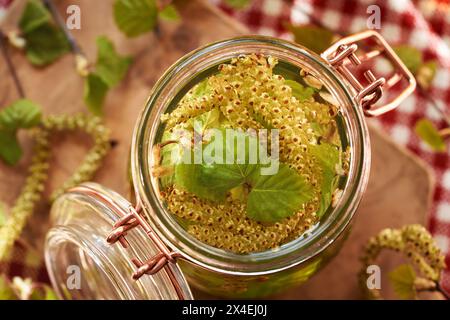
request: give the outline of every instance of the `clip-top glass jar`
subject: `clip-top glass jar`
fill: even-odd
[[[60,297],[78,299],[192,299],[189,285],[214,295],[238,298],[265,296],[305,281],[327,262],[339,249],[368,182],[370,162],[370,143],[364,116],[376,116],[393,109],[415,89],[415,79],[377,32],[368,31],[340,40],[320,56],[296,44],[274,38],[255,36],[235,38],[211,44],[188,54],[175,63],[161,78],[154,87],[135,128],[131,153],[132,180],[136,197],[134,205],[114,192],[92,183],[80,185],[59,198],[52,207],[51,215],[53,226],[47,237],[46,262],[53,286]],[[304,70],[320,82],[338,107],[339,119],[338,128],[342,146],[348,146],[350,151],[346,178],[339,197],[308,233],[274,248],[242,254],[205,244],[187,232],[164,204],[161,198],[159,179],[150,173],[158,160],[153,147],[160,141],[164,126],[161,116],[173,109],[187,92],[204,79],[218,73],[220,65],[228,63],[234,58],[253,54],[278,59],[278,71],[289,79],[289,74]],[[362,69],[361,63],[383,53],[397,67],[391,79],[376,78],[370,70],[364,70],[365,85],[357,79],[350,67]],[[401,94],[393,101],[377,106],[383,92],[403,80],[407,83]],[[356,43],[368,39],[374,50],[358,56]]]

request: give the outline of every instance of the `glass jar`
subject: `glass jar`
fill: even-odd
[[[137,122],[132,143],[131,158],[132,181],[136,198],[134,205],[114,192],[92,183],[82,185],[71,190],[56,201],[51,212],[53,228],[49,231],[46,248],[46,262],[52,283],[58,295],[65,298],[176,299],[192,299],[189,285],[213,295],[237,298],[251,298],[269,295],[306,281],[337,253],[348,231],[353,216],[364,193],[368,181],[370,162],[370,141],[364,115],[376,116],[394,108],[415,89],[415,79],[377,32],[367,31],[340,40],[320,56],[298,45],[279,39],[255,36],[241,37],[210,44],[186,55],[169,68],[156,84]],[[341,139],[351,150],[347,179],[341,197],[308,235],[282,245],[277,249],[247,254],[238,254],[206,245],[187,233],[165,207],[160,199],[158,180],[150,174],[152,167],[157,161],[151,147],[161,140],[163,126],[160,121],[161,115],[174,107],[189,89],[207,77],[218,72],[218,66],[238,56],[254,53],[276,57],[289,73],[289,66],[303,69],[320,81],[339,105]],[[361,62],[372,58],[382,53],[393,62],[397,72],[390,79],[376,78],[369,69],[364,72],[366,85],[353,75],[350,66],[361,68]],[[403,80],[407,85],[397,98],[381,106],[375,106],[384,91]],[[356,43],[368,39],[375,49],[359,57],[355,53],[358,47]]]

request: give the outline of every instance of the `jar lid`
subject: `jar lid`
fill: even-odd
[[[60,299],[140,299],[150,300],[177,299],[194,299],[187,283],[180,269],[168,252],[161,252],[161,245],[151,230],[147,230],[135,217],[139,214],[127,200],[118,194],[95,183],[86,183],[71,190],[59,198],[54,204],[51,211],[52,228],[47,235],[45,251],[45,262],[53,286]]]

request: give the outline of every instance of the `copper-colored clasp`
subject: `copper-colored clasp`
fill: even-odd
[[[141,262],[137,259],[133,257],[132,262],[139,268],[133,273],[132,278],[136,280],[145,274],[151,275],[157,273],[169,263],[175,263],[180,254],[169,250],[163,242],[155,233],[149,224],[142,215],[142,207],[138,204],[135,208],[130,204],[126,210],[105,194],[94,189],[86,185],[81,185],[71,189],[70,192],[76,192],[85,194],[95,198],[104,203],[120,217],[114,224],[112,229],[105,240],[111,244],[118,242],[125,248],[129,248],[129,244],[125,237],[129,231],[138,226],[142,227],[155,246],[158,252],[150,259],[144,262]],[[179,285],[170,269],[166,268],[167,272],[177,291],[180,297],[182,297],[182,293]]]
[[[115,223],[112,230],[106,239],[108,243],[112,244],[118,241],[124,248],[128,248],[128,243],[125,237],[128,231],[139,225],[139,223],[134,217],[138,212],[135,213],[135,208],[131,207],[129,209],[129,213],[124,216]]]
[[[415,78],[389,45],[380,34],[372,30],[368,30],[339,40],[320,55],[345,78],[356,91],[355,99],[362,107],[366,116],[378,116],[394,109],[399,106],[402,101],[413,92],[416,86],[416,82]],[[385,55],[394,66],[395,72],[393,76],[387,80],[383,76],[377,79],[371,70],[365,70],[364,75],[368,82],[368,86],[364,86],[347,67],[350,64],[358,67],[363,62],[381,55]],[[387,90],[395,85],[402,79],[406,79],[408,83],[407,87],[393,100],[379,106],[375,105],[379,100],[383,94],[383,90]],[[379,47],[361,56],[355,55],[358,48],[356,43],[369,38],[375,40]]]
[[[178,253],[173,252],[168,249],[157,235],[153,231],[141,214],[142,208],[139,205],[135,208],[129,205],[128,209],[128,213],[122,216],[113,226],[113,228],[107,237],[107,242],[111,244],[119,241],[124,248],[128,248],[128,242],[125,237],[128,231],[140,225],[156,246],[159,251],[156,255],[144,262],[142,262],[135,258],[131,260],[139,269],[132,274],[133,279],[137,280],[145,274],[150,275],[157,273],[170,262],[175,263],[176,258],[179,256]]]
[[[175,259],[180,256],[177,252],[172,252],[168,255],[161,252],[154,256],[150,259],[143,263],[136,258],[132,259],[132,261],[138,269],[133,273],[132,277],[136,280],[145,274],[150,275],[154,274],[158,272],[165,266],[170,262],[175,262]]]
[[[133,280],[139,280],[144,275],[152,275],[157,273],[164,268],[180,299],[185,299],[180,285],[171,269],[169,267],[168,263],[176,263],[176,259],[181,256],[180,253],[169,250],[160,238],[155,233],[143,216],[141,214],[142,208],[139,204],[135,207],[129,205],[127,214],[122,214],[122,217],[113,226],[113,228],[107,237],[107,242],[112,244],[119,241],[124,248],[128,248],[128,242],[125,237],[127,232],[138,226],[142,227],[153,243],[156,247],[158,251],[155,255],[143,263],[137,258],[130,259],[137,268],[137,269],[132,275]]]

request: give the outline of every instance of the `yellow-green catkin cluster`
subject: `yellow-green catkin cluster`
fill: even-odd
[[[336,107],[326,102],[319,103],[312,97],[301,101],[294,96],[291,88],[283,76],[272,72],[278,60],[260,55],[247,55],[236,58],[227,64],[220,65],[218,74],[209,77],[204,94],[200,95],[198,86],[190,90],[182,99],[171,113],[163,116],[162,120],[166,125],[166,130],[171,132],[178,127],[183,128],[188,120],[214,109],[219,110],[226,126],[245,130],[250,129],[275,128],[279,130],[279,149],[280,161],[287,164],[305,178],[313,188],[314,196],[309,202],[305,203],[299,211],[291,216],[273,224],[264,224],[246,217],[246,204],[229,196],[225,202],[219,204],[199,198],[174,185],[168,187],[162,194],[163,199],[171,212],[183,221],[189,233],[206,244],[237,253],[243,254],[277,248],[282,244],[300,237],[318,221],[316,214],[320,204],[321,194],[320,185],[322,177],[321,166],[309,151],[310,145],[316,145],[319,136],[316,128],[335,128]],[[326,136],[334,132],[321,132]]]
[[[58,132],[67,131],[80,130],[90,135],[94,142],[94,145],[88,153],[80,165],[70,178],[66,180],[62,186],[58,188],[51,194],[50,199],[52,201],[69,189],[83,182],[91,180],[94,174],[101,165],[104,157],[110,149],[109,136],[109,131],[102,123],[101,119],[82,114],[70,115],[50,116],[43,119],[39,127],[33,129],[33,133],[35,140],[34,153],[31,164],[28,170],[28,176],[19,196],[16,200],[11,212],[10,218],[6,220],[5,224],[0,227],[0,261],[6,259],[10,253],[14,243],[18,239],[30,216],[36,204],[41,198],[48,175],[51,146],[50,141],[51,136]]]
[[[423,227],[422,225],[407,225],[399,229],[384,229],[374,236],[369,239],[363,251],[361,258],[362,268],[359,274],[361,290],[371,299],[378,299],[382,298],[380,290],[376,289],[368,289],[367,282],[368,275],[367,270],[368,266],[376,264],[376,260],[380,253],[385,249],[403,253],[412,266],[419,272],[421,277],[436,283],[439,281],[442,270],[446,268],[445,257],[437,246],[430,233]]]

